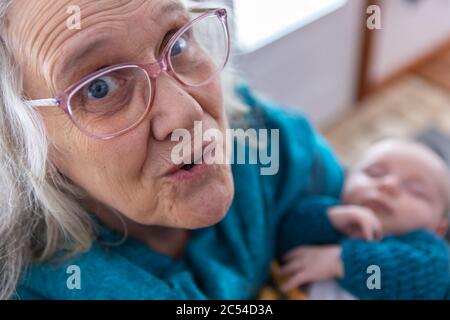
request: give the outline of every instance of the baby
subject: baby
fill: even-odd
[[[288,278],[281,289],[286,292],[300,286],[308,285],[310,298],[319,299],[441,299],[450,297],[450,276],[448,248],[443,238],[448,228],[448,215],[450,200],[450,177],[448,167],[433,151],[418,143],[398,140],[385,140],[374,145],[370,148],[354,171],[350,172],[345,183],[341,200],[324,197],[314,197],[303,202],[294,210],[285,216],[280,226],[278,255],[282,263],[279,274]],[[303,235],[303,241],[298,242],[299,234]]]

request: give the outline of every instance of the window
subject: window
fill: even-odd
[[[253,51],[266,45],[286,35],[291,32],[300,28],[332,12],[346,4],[347,0],[242,0],[234,0],[234,5],[236,21],[238,42],[240,49],[245,52]]]

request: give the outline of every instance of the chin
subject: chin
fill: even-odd
[[[173,208],[178,212],[173,216],[177,216],[177,224],[179,228],[192,229],[196,229],[208,227],[216,224],[224,219],[231,205],[234,195],[233,179],[230,173],[215,181],[211,185],[210,183],[206,184],[199,190],[193,194],[183,197],[183,201],[178,202],[176,207]]]
[[[229,188],[220,187],[209,191],[206,195],[206,197],[202,197],[197,200],[190,203],[182,208],[181,207],[180,221],[182,225],[180,227],[188,229],[196,229],[208,227],[218,223],[224,219],[231,205],[234,193],[233,187]]]
[[[192,213],[188,221],[181,224],[180,228],[191,230],[199,229],[209,227],[214,225],[218,223],[224,219],[228,210],[216,210],[218,211],[200,212]],[[188,216],[189,214],[185,215]]]

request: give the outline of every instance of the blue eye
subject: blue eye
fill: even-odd
[[[111,91],[115,90],[117,86],[116,86],[114,81],[111,77],[105,76],[104,77],[94,80],[90,83],[87,89],[87,93],[89,98],[98,99],[102,99],[108,96],[111,92]]]
[[[171,56],[174,57],[182,53],[183,51],[187,46],[187,41],[182,37],[180,37],[175,43],[172,48],[171,52]]]
[[[88,89],[89,97],[92,97],[97,99],[101,99],[107,96],[109,92],[109,87],[106,81],[105,81],[101,79],[98,79],[93,81],[90,85]]]

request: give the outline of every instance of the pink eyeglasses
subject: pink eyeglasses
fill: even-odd
[[[156,63],[146,64],[120,64],[100,70],[84,78],[66,90],[55,98],[27,101],[31,107],[57,107],[62,109],[82,132],[91,137],[102,140],[108,140],[125,134],[137,127],[143,120],[150,110],[154,100],[156,89],[156,79],[165,71],[183,86],[198,87],[203,86],[213,81],[225,67],[228,61],[230,53],[230,42],[226,9],[203,10],[201,15],[186,25],[174,34],[167,43]]]

